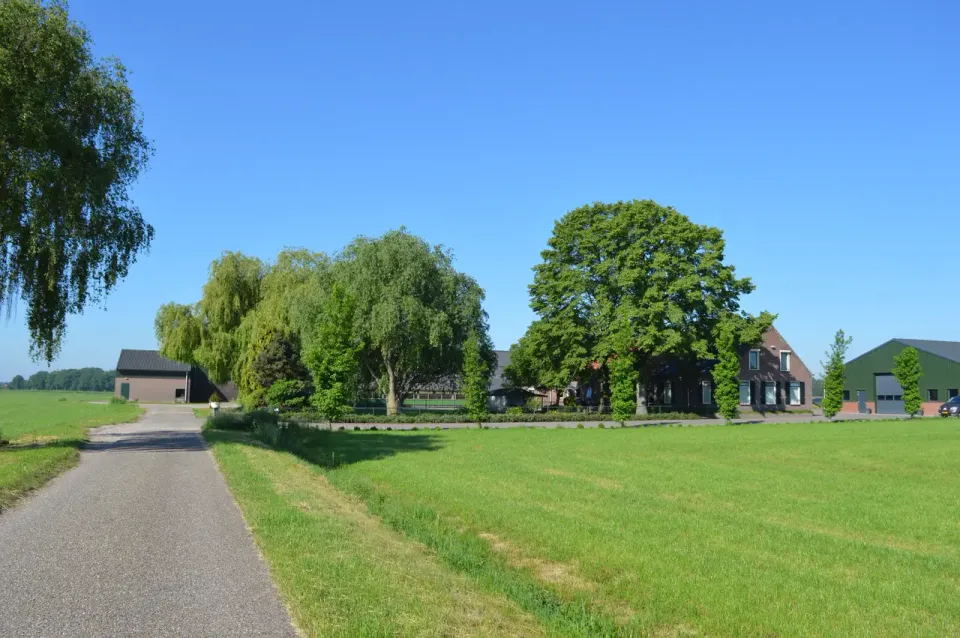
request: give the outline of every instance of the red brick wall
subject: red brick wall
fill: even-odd
[[[786,341],[775,328],[771,327],[764,335],[762,344],[756,349],[760,349],[759,370],[749,370],[749,352],[751,348],[743,348],[740,355],[741,372],[740,381],[752,381],[754,389],[753,409],[812,409],[812,375],[797,353]],[[791,381],[804,383],[803,401],[801,405],[789,405],[782,402],[790,400],[785,395],[789,390],[781,390],[780,405],[776,406],[761,405],[762,397],[757,395],[761,392],[758,382],[780,382],[785,389]],[[780,353],[783,349],[791,352],[790,371],[780,371]]]
[[[117,376],[115,383],[115,396],[121,396],[121,384],[128,382],[130,386],[129,399],[147,402],[174,402],[177,389],[185,389],[185,375],[165,377],[157,376],[142,376],[128,375],[126,376]]]

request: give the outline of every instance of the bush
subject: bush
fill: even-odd
[[[127,400],[121,396],[113,396],[110,400],[110,404],[123,404],[127,403]]]
[[[295,410],[301,410],[306,407],[308,398],[312,390],[306,382],[299,380],[288,379],[275,382],[266,392],[266,400],[269,405],[277,407],[284,411]]]
[[[223,398],[218,392],[215,391],[210,397],[209,400],[210,403],[219,403],[225,400]]]
[[[209,417],[204,425],[204,429],[211,429],[255,432],[257,427],[263,425],[277,425],[279,421],[277,414],[266,410],[257,410],[246,412],[235,410],[223,411],[218,415]]]
[[[518,416],[524,414],[523,408],[519,407],[511,407],[506,409],[506,415],[514,416]]]
[[[475,423],[468,415],[457,412],[424,412],[414,415],[405,414],[388,416],[386,415],[345,414],[338,422],[352,424],[358,423],[381,424],[428,424]],[[613,422],[620,421],[612,415],[605,413],[562,412],[541,413],[509,412],[505,414],[490,414],[485,421],[489,423],[534,423],[553,422],[572,423],[588,421]],[[695,413],[664,413],[662,414],[631,415],[628,421],[656,421],[691,420],[703,418]],[[307,423],[327,423],[321,416],[310,412],[284,414],[284,420]]]

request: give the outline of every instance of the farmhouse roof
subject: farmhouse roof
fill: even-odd
[[[180,363],[164,357],[157,350],[144,350],[122,349],[117,365],[117,372],[187,373],[192,367],[188,364]]]

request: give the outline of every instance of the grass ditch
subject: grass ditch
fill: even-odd
[[[134,421],[144,412],[136,403],[112,403],[109,394],[33,391],[0,391],[0,436],[10,442],[0,448],[0,511],[9,508],[31,491],[41,487],[54,477],[76,465],[79,460],[79,451],[86,439],[88,429],[104,425]]]

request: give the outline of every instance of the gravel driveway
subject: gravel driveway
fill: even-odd
[[[91,443],[81,455],[81,463],[18,506],[0,515],[0,636],[296,636],[294,629],[230,494],[199,434],[200,423],[186,406],[151,406],[138,423],[103,427],[91,432]]]

